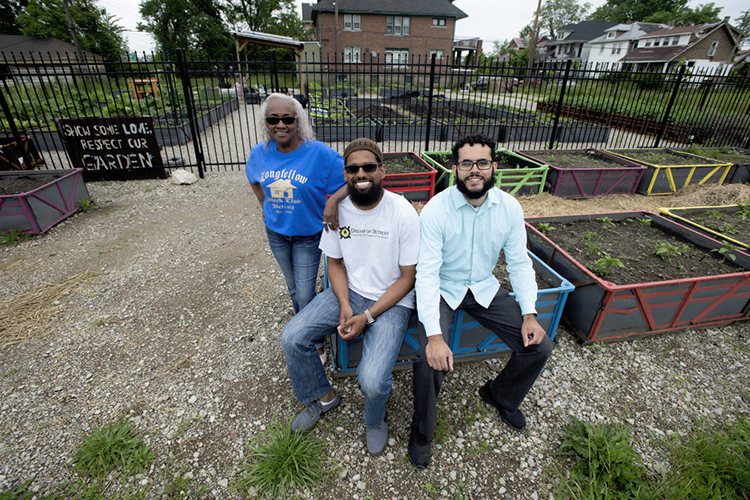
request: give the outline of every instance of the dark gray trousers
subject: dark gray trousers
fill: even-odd
[[[515,299],[501,287],[487,309],[477,303],[471,291],[468,291],[458,309],[466,311],[483,326],[497,335],[512,351],[509,361],[491,384],[492,395],[499,404],[511,411],[517,409],[541,372],[552,351],[553,343],[546,335],[540,344],[524,347],[521,335],[521,327],[523,320],[519,306]],[[413,366],[413,385],[414,413],[412,423],[412,431],[416,430],[418,441],[422,444],[432,441],[437,411],[436,402],[443,380],[447,372],[434,370],[429,365],[425,356],[427,340],[423,325],[419,321],[418,330],[419,348]],[[450,345],[452,324],[455,312],[441,296],[440,303],[440,323],[443,339]]]

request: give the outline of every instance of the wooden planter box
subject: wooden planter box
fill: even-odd
[[[494,357],[511,349],[497,337],[497,336],[482,326],[467,313],[460,311],[455,315],[452,327],[452,337],[450,347],[457,362]],[[536,305],[539,323],[545,328],[549,337],[554,339],[568,294],[573,290],[573,286],[534,255],[529,253],[537,274],[551,287],[538,290]],[[355,375],[357,367],[361,359],[363,347],[361,338],[346,341],[337,336],[331,337],[332,345],[334,375],[339,376]],[[410,319],[406,335],[394,369],[408,368],[412,363],[418,349],[417,333],[418,323],[416,312],[414,312]],[[327,274],[323,284],[328,287]]]
[[[726,323],[747,318],[750,311],[750,256],[736,251],[734,264],[745,270],[736,273],[625,285],[618,285],[599,278],[532,225],[541,222],[556,224],[579,220],[590,220],[592,214],[549,217],[526,217],[530,250],[577,288],[569,295],[562,318],[583,342],[625,340],[653,334]],[[673,221],[650,212],[618,212],[594,215],[617,220],[628,218],[651,218],[651,226],[678,235],[685,241],[708,251],[722,249],[722,244]]]
[[[659,195],[674,194],[680,189],[692,184],[702,184],[709,183],[722,184],[730,171],[732,164],[728,163],[722,163],[718,161],[667,148],[642,148],[640,149],[605,149],[606,152],[619,156],[648,167],[637,187],[636,193],[646,195]],[[633,156],[634,153],[647,153],[645,152],[668,153],[692,159],[690,164],[671,165],[663,164],[654,164],[643,161]]]
[[[39,234],[45,232],[54,225],[70,216],[77,211],[79,202],[85,200],[90,200],[82,175],[83,169],[69,170],[31,171],[15,172],[0,172],[0,183],[8,179],[18,178],[49,179],[47,183],[26,192],[0,196],[0,231],[12,231],[17,230],[29,234]]]
[[[8,136],[0,137],[0,171],[28,170],[32,170],[43,164],[44,160],[39,153],[31,136],[21,136],[21,144],[19,145],[12,136]],[[24,164],[24,152],[35,163],[32,165]]]
[[[726,234],[703,225],[691,219],[691,215],[708,211],[714,211],[732,213],[739,211],[741,207],[740,205],[726,205],[724,206],[692,207],[672,208],[660,208],[660,213],[673,218],[681,223],[698,231],[712,238],[727,242],[735,246],[739,247],[747,253],[750,249],[750,234],[739,234],[730,236]]]
[[[693,153],[720,161],[722,163],[730,163],[732,165],[724,181],[724,184],[731,183],[750,183],[750,150],[741,148],[705,148],[701,147]],[[681,149],[676,149],[676,151],[684,151]]]
[[[375,141],[377,128],[375,123],[368,119],[352,120],[346,120],[331,122],[322,122],[318,119],[312,118],[312,124],[317,140],[325,142],[349,142],[357,138],[367,138]]]
[[[542,192],[547,178],[548,166],[505,149],[500,148],[494,152],[498,163],[505,163],[516,166],[513,168],[497,168],[496,173],[496,181],[495,186],[511,194],[538,194]],[[451,156],[451,151],[427,151],[422,153],[422,157],[439,172],[436,182],[438,191],[455,184],[455,178],[451,169],[443,166],[439,158],[444,155]]]
[[[410,201],[420,201],[425,202],[430,200],[435,192],[435,179],[437,172],[432,166],[413,152],[395,152],[391,153],[383,153],[386,162],[390,159],[409,157],[419,166],[425,171],[414,173],[403,173],[389,174],[387,170],[383,182],[383,187],[390,191],[401,194]]]
[[[538,163],[548,165],[547,186],[553,195],[561,197],[582,198],[620,193],[633,195],[647,167],[629,160],[594,149],[583,149],[581,150],[522,150],[516,152]],[[545,160],[543,155],[569,155],[578,156],[590,161],[592,167],[571,167],[555,164],[554,160]]]

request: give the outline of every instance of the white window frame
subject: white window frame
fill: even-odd
[[[444,50],[440,49],[431,49],[430,54],[430,59],[434,53],[435,55],[436,53],[436,59],[438,60],[442,60],[444,56]]]
[[[386,16],[386,29],[385,34],[395,36],[410,36],[410,17],[406,16]]]
[[[403,66],[408,64],[409,54],[409,50],[407,49],[388,48],[384,51],[385,63],[396,66]]]
[[[447,25],[447,19],[445,18],[433,18],[432,21],[432,26],[435,27],[446,27]]]
[[[650,47],[652,42],[650,41],[652,40],[646,40],[645,43],[645,47]]]
[[[361,47],[344,47],[344,63],[352,63],[356,64],[361,63]]]
[[[708,52],[708,57],[714,57],[719,44],[719,40],[714,40],[711,44],[711,45]]]
[[[678,36],[674,36],[672,40],[671,45],[678,45],[680,37]]]
[[[607,35],[607,39],[615,38],[616,34],[616,32],[608,32]]]
[[[344,14],[344,31],[361,31],[361,15],[357,14]]]
[[[661,46],[660,45],[661,40],[657,38],[657,39],[654,40],[653,45],[655,47]]]

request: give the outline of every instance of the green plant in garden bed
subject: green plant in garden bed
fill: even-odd
[[[624,268],[625,266],[620,259],[611,257],[609,256],[605,256],[595,261],[592,267],[592,271],[599,276],[605,278],[611,274],[613,268],[617,267]]]
[[[384,163],[386,166],[386,175],[391,174],[418,173],[427,171],[427,168],[420,162],[411,156],[395,157],[389,157],[386,155],[384,159]]]
[[[691,250],[687,244],[674,244],[664,241],[660,241],[655,244],[654,254],[661,258],[663,260],[671,264],[672,262],[672,258],[684,255]]]

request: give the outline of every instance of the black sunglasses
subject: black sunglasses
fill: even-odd
[[[361,165],[349,165],[345,166],[346,172],[351,175],[358,173],[361,168],[366,173],[373,173],[383,164],[379,163],[366,163]]]
[[[287,116],[281,117],[269,116],[265,117],[266,123],[270,125],[277,125],[280,121],[286,125],[290,125],[294,123],[297,119],[297,115],[293,116]]]

